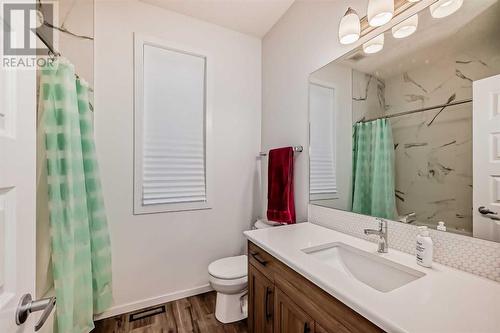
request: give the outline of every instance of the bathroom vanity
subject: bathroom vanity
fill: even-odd
[[[249,331],[257,333],[266,332],[385,332],[498,332],[500,328],[500,317],[497,312],[500,307],[500,284],[477,276],[435,263],[432,268],[425,268],[416,264],[415,256],[390,248],[387,254],[376,253],[376,244],[308,222],[293,225],[244,232],[248,239]]]
[[[319,333],[334,332],[344,333],[353,332],[380,332],[384,331],[333,297],[253,243],[249,240],[248,247],[249,314],[249,332],[257,332],[310,333],[315,332]]]

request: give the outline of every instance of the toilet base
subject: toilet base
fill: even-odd
[[[219,321],[225,324],[234,322],[242,320],[246,318],[248,314],[247,305],[247,289],[241,292],[236,294],[223,294],[217,291],[216,301],[215,318]]]

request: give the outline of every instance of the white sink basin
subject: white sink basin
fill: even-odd
[[[424,276],[424,273],[386,259],[376,254],[369,253],[340,242],[336,242],[304,249],[302,251],[314,258],[338,270],[351,277],[356,279],[373,288],[382,292],[388,292],[405,285]]]

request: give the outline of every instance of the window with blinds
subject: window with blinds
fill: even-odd
[[[334,88],[319,84],[314,83],[310,83],[310,183],[310,199],[314,200],[331,199],[338,198],[337,192],[336,171],[335,148],[336,144],[335,139],[335,92]]]
[[[173,49],[143,40],[136,41],[136,68],[136,94],[135,159],[135,200],[134,209],[136,213],[145,213],[208,208],[206,157],[206,57],[192,53]]]

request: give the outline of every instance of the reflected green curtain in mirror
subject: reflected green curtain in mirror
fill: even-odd
[[[394,147],[392,135],[392,129],[387,119],[381,119],[364,123],[355,123],[353,131],[353,192],[352,211],[357,213],[379,217],[383,218],[394,219],[396,215],[395,196],[395,177],[394,154]]]

